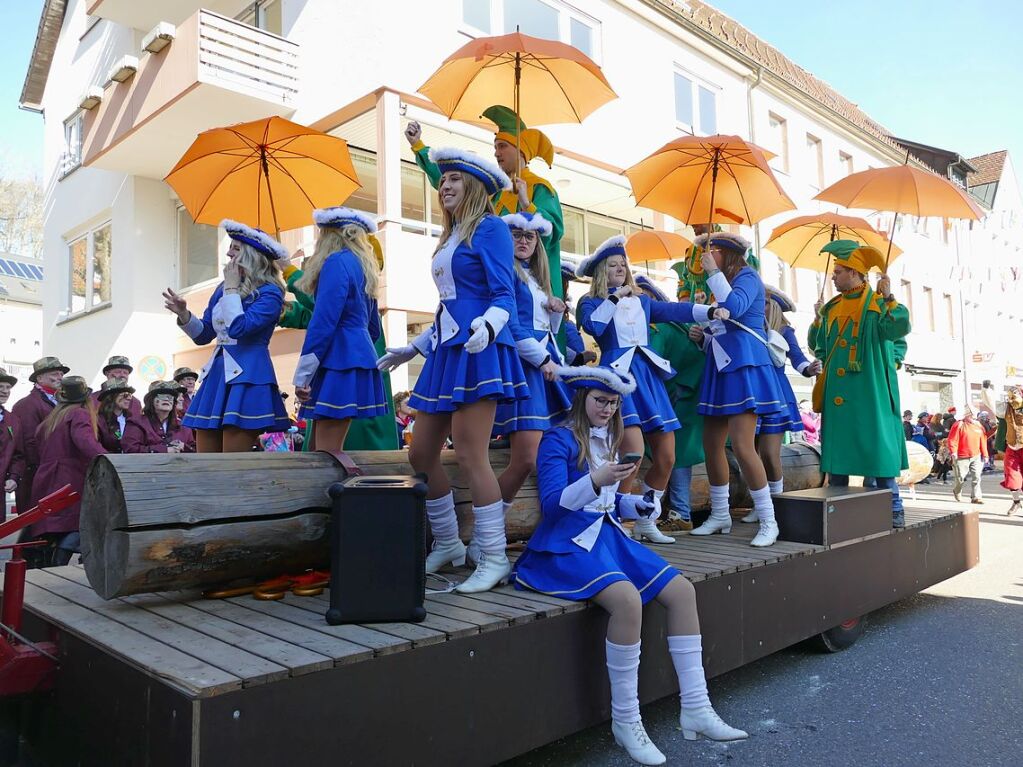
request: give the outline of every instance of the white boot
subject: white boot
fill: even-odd
[[[706,536],[719,532],[725,534],[730,533],[732,525],[732,519],[730,515],[729,496],[729,485],[710,485],[709,491],[711,506],[711,515],[701,526],[691,531],[690,535]]]
[[[507,581],[512,569],[510,562],[504,553],[491,553],[480,551],[477,567],[471,576],[454,590],[461,593],[476,593],[488,591],[498,585]]]
[[[640,541],[646,540],[653,543],[662,544],[675,544],[675,538],[664,534],[658,529],[653,518],[641,518],[637,519],[633,528],[632,536],[635,540]]]
[[[680,717],[680,723],[684,738],[688,740],[697,740],[703,737],[717,741],[731,741],[744,739],[748,738],[748,733],[733,727],[724,722],[714,710],[710,704],[697,709],[682,709]]]
[[[754,508],[760,523],[760,528],[757,534],[751,542],[751,546],[760,547],[772,546],[777,540],[779,533],[779,529],[775,519],[771,487],[767,485],[757,490],[749,490],[754,503]]]
[[[466,555],[469,562],[474,566],[476,566],[479,560],[481,552],[480,548],[475,538],[471,539],[466,548]]]
[[[444,541],[434,540],[433,547],[426,560],[426,573],[436,573],[443,567],[450,564],[456,567],[464,566],[466,558],[466,547],[457,538],[452,541]]]
[[[772,496],[784,492],[784,482],[783,478],[778,480],[768,480],[768,486]],[[760,521],[756,507],[745,516],[740,521],[744,523],[756,523]]]
[[[624,723],[612,720],[612,731],[616,744],[624,748],[632,759],[642,765],[661,765],[666,763],[666,757],[650,740],[641,721]]]
[[[752,509],[748,514],[741,518],[741,522],[749,524],[753,523],[757,523],[759,520],[756,509]]]
[[[773,521],[761,522],[759,531],[751,542],[751,546],[760,547],[767,547],[773,545],[776,541],[780,532],[777,523]]]

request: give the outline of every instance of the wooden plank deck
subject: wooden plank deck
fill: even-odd
[[[191,697],[204,698],[398,653],[402,653],[588,609],[590,605],[504,586],[483,594],[438,593],[426,596],[427,618],[421,624],[401,623],[330,626],[324,620],[328,597],[299,597],[289,594],[279,602],[263,602],[249,596],[207,601],[195,592],[168,592],[103,601],[92,591],[80,566],[28,571],[25,608],[45,622],[51,623]],[[698,538],[680,534],[675,544],[650,547],[696,583],[824,551],[829,547],[787,542],[761,549],[749,546],[757,527],[736,521],[730,535]],[[907,530],[926,527],[961,513],[953,508],[933,509],[916,502],[907,504]],[[453,582],[461,582],[469,572],[464,570],[444,574]]]

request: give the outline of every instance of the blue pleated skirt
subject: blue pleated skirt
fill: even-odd
[[[374,418],[388,411],[381,373],[376,369],[351,368],[344,370],[337,370],[320,367],[312,379],[310,400],[301,407],[300,416],[314,420],[325,419]]]
[[[801,415],[791,385],[786,376],[784,367],[772,366],[776,374],[779,387],[783,393],[785,401],[782,409],[774,413],[761,415],[757,425],[757,434],[771,434],[788,432],[804,431]]]
[[[615,582],[628,581],[636,587],[644,604],[654,598],[680,571],[642,544],[627,537],[611,520],[606,519],[591,551],[579,547],[571,553],[556,553],[532,550],[528,546],[516,563],[512,577],[517,589],[528,590],[575,601],[589,599]]]
[[[249,430],[272,431],[286,431],[291,425],[277,386],[272,384],[225,383],[223,354],[218,350],[208,374],[194,396],[182,421],[184,425],[194,429],[218,430],[228,426]]]
[[[634,355],[629,371],[636,381],[636,388],[633,393],[622,398],[622,415],[625,426],[639,426],[643,432],[672,431],[679,429],[680,424],[676,416],[664,382],[651,364],[638,350]]]
[[[452,412],[462,405],[485,399],[495,399],[502,403],[529,397],[523,369],[515,347],[493,342],[479,353],[471,354],[461,345],[439,346],[431,352],[426,361],[409,399],[409,407],[426,413]]]
[[[551,382],[545,380],[541,371],[530,364],[523,364],[523,368],[528,394],[527,398],[499,404],[496,411],[492,436],[496,437],[518,431],[544,431],[561,420],[571,407],[572,397],[566,386],[559,381]]]
[[[709,359],[704,374],[697,412],[705,416],[726,416],[752,411],[759,415],[778,413],[785,408],[785,393],[781,390],[774,364],[756,365],[747,365],[731,371],[719,371],[713,363],[713,359]]]

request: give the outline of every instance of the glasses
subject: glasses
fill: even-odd
[[[537,237],[536,233],[531,231],[517,230],[513,230],[511,234],[513,239],[515,240],[534,241]]]
[[[591,396],[592,399],[598,407],[599,409],[604,410],[609,409],[613,411],[619,408],[620,400],[616,399],[609,399],[597,396]]]

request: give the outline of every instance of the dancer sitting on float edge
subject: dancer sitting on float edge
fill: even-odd
[[[600,363],[622,373],[629,372],[636,381],[636,392],[623,397],[622,413],[625,429],[623,452],[628,453],[643,453],[643,436],[650,447],[651,465],[645,477],[644,493],[648,493],[657,511],[652,517],[638,520],[633,532],[637,537],[657,543],[674,543],[675,539],[659,532],[654,521],[660,516],[662,498],[674,464],[674,431],[680,427],[663,382],[677,375],[670,364],[649,347],[649,328],[651,323],[668,322],[704,322],[713,316],[728,317],[727,310],[688,303],[672,303],[652,301],[638,290],[628,263],[622,235],[606,240],[591,256],[580,262],[577,275],[592,277],[589,295],[580,301],[579,316],[582,327],[596,339],[602,353]]]
[[[515,261],[515,291],[516,315],[510,325],[522,363],[529,397],[497,405],[492,436],[508,435],[510,443],[509,464],[499,478],[505,516],[529,473],[535,470],[536,452],[543,432],[563,417],[570,405],[569,393],[556,377],[556,369],[565,363],[555,340],[565,309],[565,303],[551,294],[548,262],[541,238],[551,232],[551,224],[539,214],[520,213],[502,216],[512,235]],[[469,548],[469,558],[476,559],[476,547],[474,541]]]
[[[621,413],[625,398],[636,391],[636,381],[628,374],[603,367],[559,368],[561,380],[575,392],[567,420],[543,435],[538,456],[538,492],[543,518],[515,567],[515,587],[577,601],[591,599],[609,613],[606,642],[606,660],[611,689],[612,731],[617,742],[640,764],[664,764],[665,758],[648,737],[641,721],[638,696],[638,676],[643,605],[655,598],[667,611],[667,643],[678,677],[682,707],[680,721],[685,739],[738,740],[748,735],[724,723],[710,705],[702,661],[702,646],[694,587],[671,565],[623,531],[620,520],[654,512],[641,496],[616,493],[620,483],[636,470],[634,463],[618,463],[625,429]]]
[[[785,359],[778,360],[774,355],[779,355],[784,344],[785,356],[797,372],[810,379],[821,372],[821,361],[808,359],[799,344],[794,330],[785,317],[785,312],[795,311],[795,303],[785,294],[776,288],[765,286],[766,337],[773,348],[772,359],[779,386],[784,396],[784,408],[776,413],[762,416],[758,421],[756,443],[758,453],[764,466],[771,496],[784,492],[784,482],[781,455],[781,448],[785,432],[800,432],[804,430],[802,415],[791,386],[785,373],[786,368]],[[756,508],[740,520],[745,523],[755,523],[759,521]]]
[[[254,449],[262,432],[288,430],[290,422],[281,399],[268,347],[283,305],[284,286],[273,260],[287,258],[287,250],[264,231],[225,219],[221,224],[231,241],[228,251],[229,261],[224,268],[224,280],[213,292],[202,318],[193,315],[182,298],[169,288],[163,294],[166,308],[177,316],[179,326],[199,346],[216,340],[214,355],[200,372],[201,386],[191,402],[182,424],[196,430],[197,452],[247,452]]]
[[[752,542],[752,546],[769,546],[775,542],[779,533],[765,470],[755,444],[757,418],[783,412],[786,398],[780,386],[765,336],[765,289],[759,275],[745,263],[749,243],[740,236],[727,233],[714,233],[699,236],[695,243],[703,249],[702,261],[710,288],[719,306],[726,308],[730,319],[725,322],[711,322],[705,330],[705,344],[709,354],[697,410],[704,418],[704,453],[710,487],[711,515],[704,524],[692,531],[691,536],[730,532],[732,524],[729,503],[729,469],[724,446],[729,439],[752,498],[761,527]]]
[[[317,238],[314,252],[304,266],[304,275],[296,287],[316,298],[294,378],[296,398],[303,404],[299,415],[313,421],[313,449],[341,452],[353,418],[372,418],[388,412],[382,377],[376,366],[377,357],[373,344],[380,334],[376,292],[379,273],[376,256],[368,239],[377,229],[375,222],[363,213],[343,207],[314,210]]]
[[[476,570],[457,590],[468,593],[489,590],[507,578],[511,568],[505,552],[506,541],[502,491],[490,464],[488,450],[497,404],[530,396],[509,323],[516,312],[512,237],[506,224],[494,214],[490,198],[510,183],[507,176],[492,162],[457,148],[431,149],[430,158],[440,169],[439,199],[444,211],[444,229],[432,261],[432,273],[441,299],[433,326],[406,347],[391,349],[377,362],[379,368],[391,370],[422,352],[427,358],[408,402],[417,412],[414,437],[408,454],[412,467],[428,476],[427,512],[434,538],[434,547],[426,562],[427,573],[465,561],[466,549],[460,540],[453,494],[440,460],[441,450],[450,434],[463,476],[468,477],[474,512],[473,542],[481,549]]]

